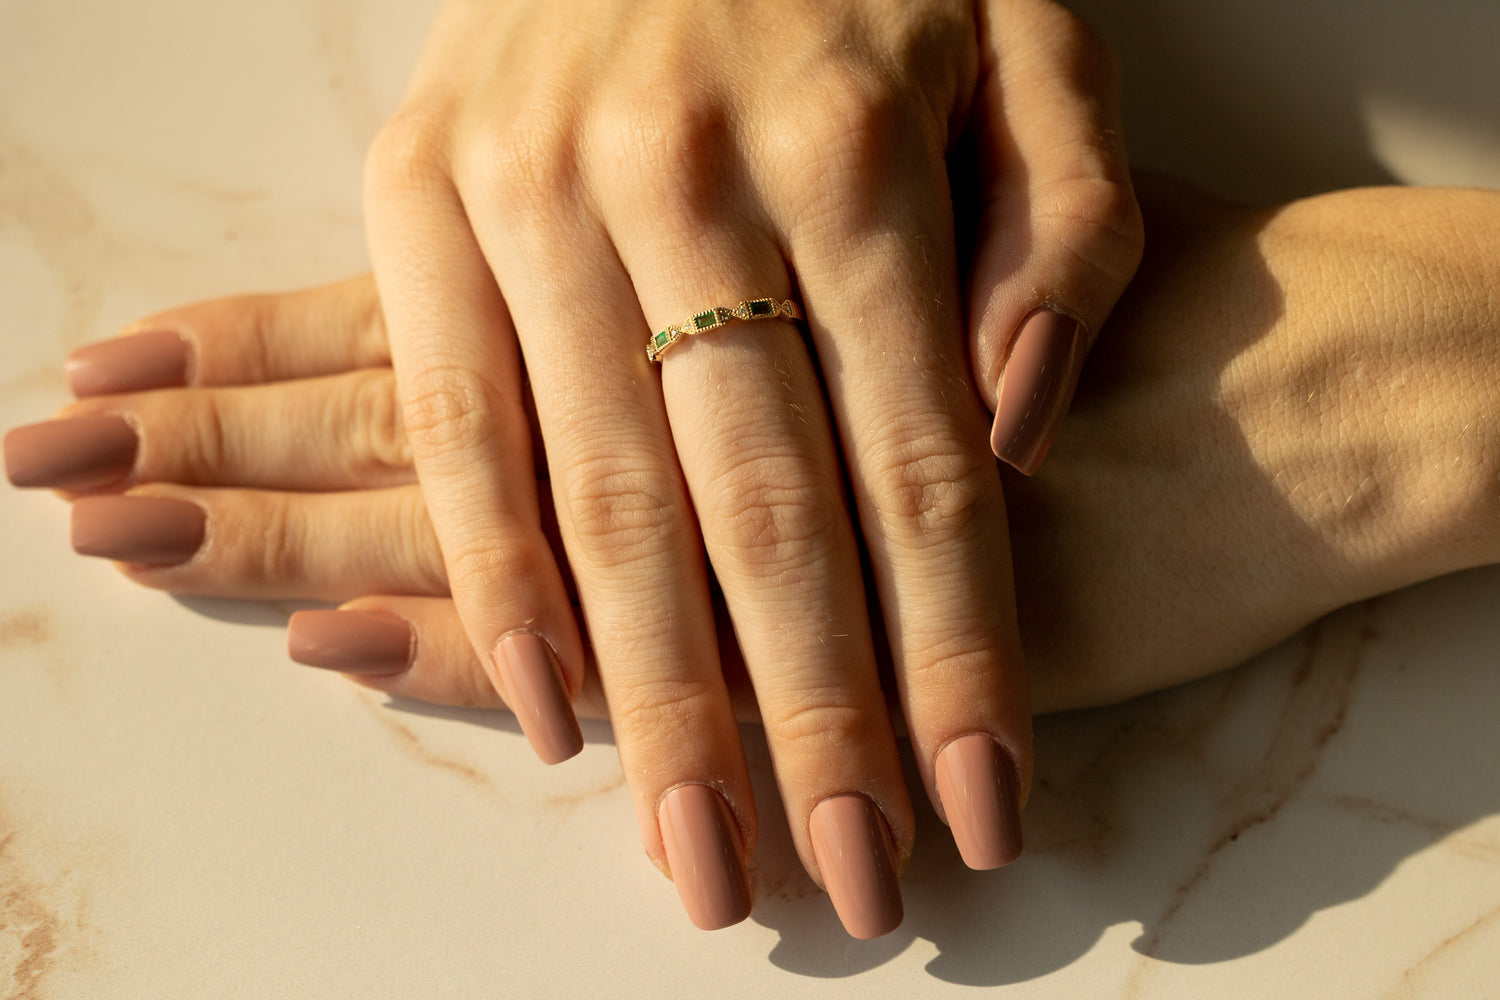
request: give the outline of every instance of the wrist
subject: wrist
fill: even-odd
[[[1258,233],[1257,244],[1281,294],[1281,317],[1270,335],[1226,369],[1222,390],[1253,422],[1246,439],[1291,509],[1325,543],[1317,569],[1354,599],[1500,558],[1500,342],[1496,322],[1500,269],[1500,195],[1486,192],[1392,188],[1347,192],[1294,203],[1276,213]]]

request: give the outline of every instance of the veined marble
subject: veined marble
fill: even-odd
[[[278,607],[170,599],[67,550],[67,507],[50,496],[3,488],[0,503],[0,1000],[322,997],[951,996],[1000,986],[1012,998],[1499,998],[1500,985],[1500,570],[1473,571],[1341,611],[1241,669],[1127,705],[1042,720],[1025,859],[999,873],[969,873],[925,805],[900,931],[875,943],[850,941],[795,863],[774,799],[765,796],[753,918],[731,930],[704,935],[682,917],[673,889],[642,856],[608,732],[590,726],[585,754],[561,769],[542,768],[507,717],[398,703],[286,660]],[[0,426],[39,420],[66,400],[60,366],[67,351],[157,307],[242,290],[300,286],[364,269],[359,192],[362,149],[397,99],[434,7],[345,0],[227,2],[59,0],[0,8]],[[1474,1],[1434,7],[1411,0],[1080,3],[1124,51],[1131,137],[1139,160],[1245,197],[1277,197],[1379,180],[1500,186],[1499,6]],[[764,748],[751,744],[757,775],[769,787]]]

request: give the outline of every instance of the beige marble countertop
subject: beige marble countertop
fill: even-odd
[[[0,509],[0,999],[660,996],[946,996],[1002,986],[1005,997],[1500,998],[1500,570],[1471,572],[1344,610],[1237,671],[1120,707],[1042,721],[1026,858],[1006,871],[970,874],[926,813],[900,931],[875,943],[850,941],[795,864],[767,799],[753,918],[731,930],[705,935],[683,919],[673,889],[642,856],[608,733],[592,727],[581,759],[545,770],[507,718],[397,703],[285,659],[281,608],[228,602],[173,600],[67,551],[67,507],[49,495],[1,488]],[[361,149],[396,101],[433,6],[337,0],[190,3],[185,0],[0,2],[0,426],[40,420],[65,400],[60,361],[69,349],[164,305],[241,290],[294,287],[364,269],[359,208]],[[1123,49],[1130,85],[1130,133],[1139,159],[1243,196],[1280,196],[1371,181],[1500,185],[1500,6],[1483,2],[1284,0],[1097,0],[1081,5]]]

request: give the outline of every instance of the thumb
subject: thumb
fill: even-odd
[[[1089,26],[1050,0],[991,0],[981,6],[981,72],[969,139],[978,162],[981,202],[968,283],[974,375],[995,416],[990,443],[996,455],[1027,475],[1038,469],[1066,412],[1093,338],[1134,273],[1145,241],[1121,134],[1118,72],[1112,52]]]

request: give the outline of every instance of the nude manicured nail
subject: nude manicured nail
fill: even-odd
[[[204,540],[207,518],[203,508],[192,502],[175,498],[148,496],[81,497],[72,506],[71,537],[73,549],[80,554],[145,565],[170,566],[186,562],[196,554]]]
[[[994,454],[1028,476],[1035,473],[1045,457],[1071,401],[1086,354],[1087,340],[1083,326],[1072,318],[1045,309],[1031,314],[1020,327],[998,388],[999,397],[990,439]]]
[[[731,811],[718,792],[699,783],[676,787],[664,797],[659,808],[659,820],[671,875],[689,919],[700,929],[713,930],[727,927],[745,919],[751,911],[751,898],[740,831]]]
[[[937,756],[935,766],[938,793],[956,844],[966,865],[979,870],[998,868],[1014,861],[1022,852],[1022,833],[1016,772],[1009,756],[989,734],[978,733],[960,737],[947,744]]]
[[[383,675],[399,673],[409,668],[412,663],[414,634],[409,623],[394,615],[382,612],[354,610],[310,610],[294,612],[288,623],[288,650],[290,658],[297,663],[352,674]]]
[[[48,488],[84,491],[115,485],[128,477],[133,469],[139,442],[135,430],[120,416],[102,415],[49,421],[15,428],[5,435],[3,446],[7,477],[14,486],[28,488]]]
[[[70,387],[75,396],[83,397],[186,385],[189,362],[189,345],[181,335],[172,331],[159,330],[139,333],[83,346],[72,352],[67,359],[65,367]]]
[[[503,687],[501,693],[516,716],[533,749],[544,763],[556,764],[582,751],[582,737],[559,667],[549,646],[541,636],[530,632],[518,632],[505,636],[499,643],[493,656]]]
[[[847,932],[855,938],[870,939],[892,932],[903,919],[903,906],[895,866],[894,848],[885,819],[873,803],[862,795],[848,794],[830,797],[818,803],[810,815],[810,832],[813,848],[828,894]]]

